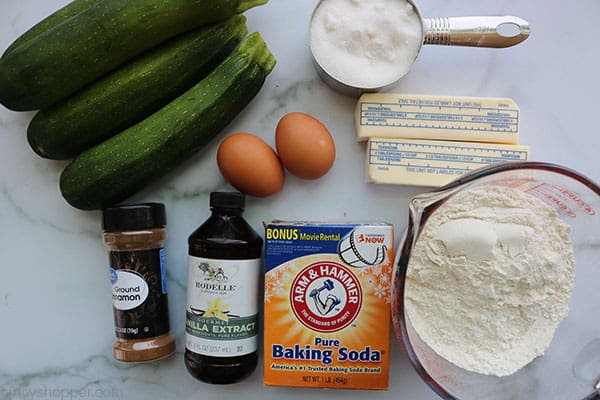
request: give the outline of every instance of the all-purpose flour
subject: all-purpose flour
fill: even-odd
[[[550,344],[558,324],[567,316],[574,278],[574,260],[569,226],[564,223],[553,208],[534,197],[516,190],[502,187],[482,187],[468,190],[456,195],[438,209],[428,221],[415,246],[410,259],[406,283],[406,311],[417,333],[436,353],[458,366],[477,373],[504,376],[512,374],[546,351]]]
[[[310,46],[317,61],[328,73],[344,83],[359,87],[369,88],[382,86],[392,83],[405,74],[413,64],[422,43],[422,29],[420,19],[411,5],[405,0],[328,0],[322,2],[316,10],[311,23]]]

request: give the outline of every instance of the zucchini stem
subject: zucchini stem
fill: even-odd
[[[269,0],[240,0],[237,8],[237,12],[240,13],[257,6],[266,4]]]
[[[253,32],[245,38],[242,41],[238,46],[238,52],[240,53],[247,54],[259,66],[268,74],[272,71],[275,66],[276,62],[275,58],[268,48],[261,35],[257,32]]]

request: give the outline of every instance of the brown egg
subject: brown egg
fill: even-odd
[[[274,150],[260,138],[248,133],[237,133],[228,137],[220,144],[217,154],[217,164],[224,178],[233,186],[240,191],[249,195],[260,197],[270,196],[280,191],[285,183],[285,173],[281,163]]]
[[[329,131],[322,123],[310,115],[299,112],[293,112],[282,117],[276,128],[276,148],[282,163],[292,174],[304,179],[316,179],[321,177],[329,171],[335,161],[335,144]]]

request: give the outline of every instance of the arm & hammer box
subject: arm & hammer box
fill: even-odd
[[[394,256],[393,225],[384,223],[326,223],[274,221],[266,224],[264,322],[264,384],[274,386],[315,387],[347,389],[388,389],[389,368],[391,282]]]

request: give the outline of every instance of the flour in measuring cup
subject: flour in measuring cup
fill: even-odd
[[[460,192],[451,198],[430,217],[411,254],[406,280],[405,305],[408,317],[421,339],[442,357],[464,369],[484,374],[503,376],[512,374],[546,351],[551,342],[558,324],[567,316],[573,285],[575,263],[570,236],[570,227],[561,220],[553,208],[532,196],[516,190],[503,187],[481,187]]]
[[[419,51],[422,41],[422,30],[420,18],[412,6],[405,0],[324,0],[315,11],[311,24],[310,46],[317,61],[330,75],[347,84],[357,87],[370,88],[383,86],[394,82],[409,70]]]

